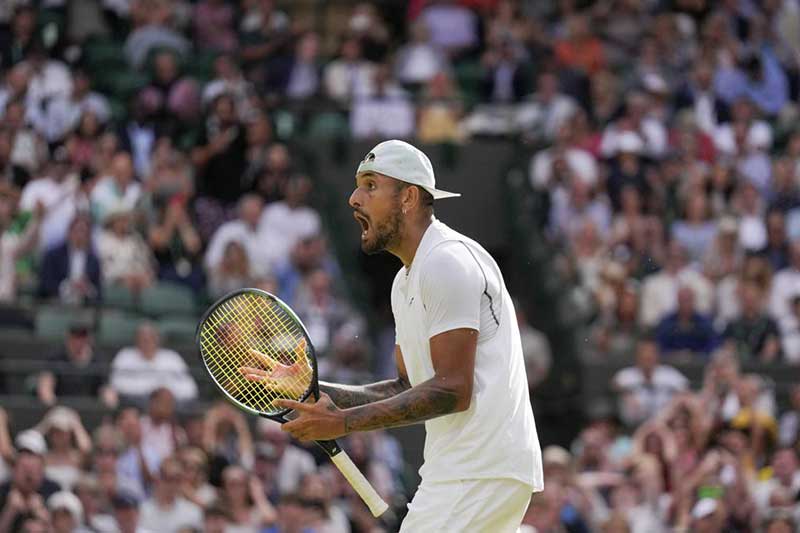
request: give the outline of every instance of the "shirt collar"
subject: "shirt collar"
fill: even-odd
[[[442,223],[434,218],[424,233],[422,238],[419,243],[410,267],[404,267],[406,277],[409,276],[415,264],[423,260],[424,258],[431,250],[437,244],[443,240],[443,230],[447,227]]]

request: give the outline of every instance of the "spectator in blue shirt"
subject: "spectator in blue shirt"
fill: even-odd
[[[697,354],[707,355],[715,348],[717,341],[710,319],[696,311],[694,293],[691,288],[684,286],[679,289],[677,297],[678,303],[677,311],[666,316],[657,326],[656,335],[661,354],[674,354],[678,352],[686,352]]]

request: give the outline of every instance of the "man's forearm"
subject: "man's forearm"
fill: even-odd
[[[434,378],[406,390],[390,398],[347,409],[344,412],[346,432],[364,431],[409,425],[459,411],[459,396],[457,392],[441,384],[438,379]]]
[[[383,381],[361,386],[357,386],[319,382],[320,390],[330,396],[332,400],[339,408],[344,409],[355,407],[391,398],[410,388],[410,383],[399,377],[395,379]]]

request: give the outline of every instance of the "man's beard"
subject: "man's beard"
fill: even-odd
[[[380,224],[375,224],[373,231],[375,235],[373,242],[366,241],[362,241],[362,250],[369,255],[374,255],[386,250],[391,246],[396,244],[400,239],[400,229],[402,221],[400,213],[400,207],[398,202],[397,209],[393,211],[386,221]]]

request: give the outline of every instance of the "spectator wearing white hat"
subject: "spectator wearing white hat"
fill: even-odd
[[[44,476],[44,456],[47,452],[47,446],[44,438],[38,431],[30,429],[20,432],[15,439],[15,444],[17,451],[12,470],[11,479],[0,485],[0,531],[15,531],[26,517],[32,515],[47,520],[47,512],[44,502],[46,498],[59,491],[59,485]]]
[[[47,500],[47,507],[51,514],[51,520],[53,528],[53,533],[91,533],[91,530],[81,526],[83,519],[83,507],[78,497],[70,491],[60,491],[50,496]]]
[[[36,428],[48,441],[48,451],[45,457],[45,474],[60,485],[62,489],[71,490],[81,475],[81,469],[87,456],[91,452],[92,446],[91,438],[82,423],[79,414],[71,408],[60,406],[51,408]]]

